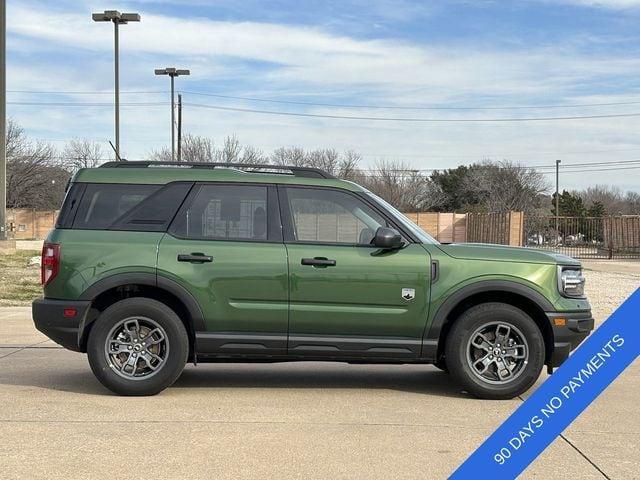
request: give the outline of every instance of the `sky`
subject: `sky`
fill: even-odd
[[[268,153],[281,146],[354,150],[363,155],[362,166],[373,168],[379,160],[401,161],[411,168],[424,170],[450,168],[486,159],[507,160],[530,166],[553,166],[556,159],[562,159],[561,188],[578,189],[597,184],[610,184],[625,190],[640,190],[640,0],[422,1],[361,0],[329,1],[142,0],[125,2],[7,0],[7,113],[33,137],[48,141],[60,148],[71,138],[88,138],[101,143],[106,158],[113,155],[107,142],[113,138],[113,26],[91,21],[91,13],[110,9],[141,14],[141,22],[121,26],[121,156],[132,160],[145,158],[153,150],[170,144],[169,78],[153,75],[154,68],[174,67],[191,69],[191,76],[176,79],[177,90],[183,93],[183,131],[210,137],[219,145],[229,134]],[[587,167],[569,165],[595,163]]]

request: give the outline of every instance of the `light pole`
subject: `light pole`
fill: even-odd
[[[559,217],[559,166],[562,160],[556,160],[556,187],[555,210],[555,226],[556,244],[558,243],[558,239],[559,233],[558,229]]]
[[[140,15],[137,13],[122,13],[116,10],[108,10],[101,13],[92,13],[92,19],[97,22],[113,22],[114,26],[114,44],[115,66],[114,70],[115,78],[115,147],[116,161],[121,160],[120,153],[119,116],[119,25],[131,22],[140,22]]]
[[[6,0],[0,0],[0,83],[0,240],[7,240],[6,223],[6,109],[6,55]]]
[[[178,69],[174,67],[169,67],[162,69],[155,69],[154,71],[155,75],[167,75],[170,77],[171,93],[171,143],[172,161],[175,161],[175,92],[174,85],[175,77],[183,75],[190,75],[190,70]]]

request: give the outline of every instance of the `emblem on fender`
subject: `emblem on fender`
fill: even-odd
[[[401,294],[402,298],[406,300],[413,300],[415,296],[415,289],[411,288],[403,288]]]

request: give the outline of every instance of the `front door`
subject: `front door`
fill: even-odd
[[[174,280],[187,289],[200,305],[205,319],[205,331],[196,332],[198,355],[282,355],[286,353],[288,310],[288,284],[286,251],[282,239],[275,186],[212,183],[196,185],[185,202],[159,246],[158,263],[158,275]]]
[[[288,352],[291,356],[413,358],[419,355],[422,336],[428,314],[430,270],[429,254],[419,244],[409,243],[402,250],[382,251],[371,244],[376,229],[381,226],[395,227],[378,210],[358,196],[346,191],[328,188],[280,187],[280,199],[289,265],[290,307]]]

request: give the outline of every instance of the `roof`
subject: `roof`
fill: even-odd
[[[338,179],[318,169],[299,167],[256,165],[213,164],[180,164],[169,162],[164,163],[144,162],[117,162],[121,165],[111,162],[97,168],[80,169],[73,178],[72,182],[93,183],[124,183],[147,184],[164,184],[175,181],[195,181],[259,183],[318,186],[331,186],[352,191],[362,191],[363,189],[354,183]],[[321,174],[330,178],[320,178]]]

